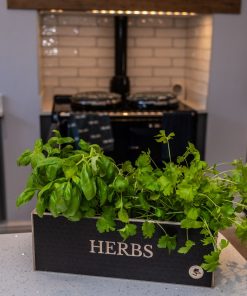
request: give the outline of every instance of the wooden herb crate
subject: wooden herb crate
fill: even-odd
[[[33,211],[32,215],[33,237],[34,265],[34,270],[80,274],[87,275],[111,277],[181,284],[211,287],[213,283],[213,273],[203,271],[200,266],[203,260],[203,255],[211,253],[213,246],[203,246],[199,240],[200,238],[199,230],[189,230],[189,235],[190,239],[196,242],[196,246],[193,247],[188,254],[179,254],[176,250],[169,253],[166,249],[159,249],[157,246],[158,239],[162,233],[162,230],[156,232],[152,239],[144,239],[141,230],[142,220],[131,220],[131,223],[137,224],[137,235],[129,238],[124,242],[118,232],[112,232],[101,234],[97,231],[95,224],[97,218],[92,218],[84,219],[78,222],[71,222],[63,217],[54,218],[47,212],[43,218],[39,218],[37,214]],[[186,230],[180,228],[180,223],[166,222],[158,222],[170,235],[177,235],[177,249],[184,245],[186,240]]]

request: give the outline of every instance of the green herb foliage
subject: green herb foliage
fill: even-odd
[[[170,252],[175,250],[184,255],[194,248],[195,244],[189,237],[189,230],[198,229],[202,236],[202,245],[214,245],[214,251],[204,257],[203,268],[211,273],[219,266],[219,258],[221,250],[229,244],[225,239],[217,245],[216,238],[219,231],[233,225],[236,226],[236,233],[241,240],[247,240],[247,218],[238,214],[247,208],[247,165],[238,160],[232,163],[232,169],[225,172],[220,172],[217,165],[210,167],[200,159],[200,154],[190,142],[183,156],[177,158],[177,163],[167,162],[162,168],[158,168],[151,158],[150,151],[142,152],[133,165],[129,161],[117,166],[113,159],[104,155],[102,149],[97,145],[90,145],[81,139],[78,150],[73,149],[73,139],[68,137],[62,137],[58,131],[54,131],[54,136],[44,145],[41,140],[36,140],[33,151],[26,149],[16,162],[20,166],[31,165],[32,171],[24,190],[17,199],[17,206],[23,205],[31,200],[33,196],[37,196],[36,211],[41,218],[45,211],[49,211],[54,217],[63,216],[72,221],[78,221],[84,218],[98,216],[96,227],[100,233],[112,231],[118,231],[124,240],[136,234],[136,225],[131,223],[131,218],[143,219],[142,229],[143,237],[148,239],[152,238],[157,229],[162,230],[163,234],[157,241],[157,247],[166,249]],[[180,222],[187,234],[187,239],[184,246],[178,248],[176,235],[172,236],[167,233],[164,224],[158,221],[173,221]],[[167,135],[163,130],[156,137],[156,141],[166,145],[171,156],[169,141],[174,137],[174,133]],[[123,226],[119,230],[116,224],[116,219],[120,220]]]

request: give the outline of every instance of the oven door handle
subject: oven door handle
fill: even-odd
[[[127,148],[130,150],[140,150],[140,147],[137,145],[132,145]]]

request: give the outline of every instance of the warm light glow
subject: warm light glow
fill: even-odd
[[[179,16],[193,16],[197,14],[193,12],[184,12],[186,11],[181,12],[175,11],[176,12],[168,11],[140,11],[134,10],[136,11],[126,10],[127,11],[119,10],[92,10],[91,13],[96,14],[117,14],[122,15],[120,14],[132,15],[130,14],[139,15],[160,15],[174,16],[172,15]],[[61,13],[64,11],[62,10],[51,9],[50,12],[55,13]]]
[[[56,9],[51,9],[50,12],[52,13],[56,13]]]

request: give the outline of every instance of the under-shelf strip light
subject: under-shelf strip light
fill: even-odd
[[[183,12],[175,11],[144,11],[132,10],[134,11],[128,10],[124,10],[126,11],[120,10],[92,10],[91,13],[96,14],[117,14],[136,15],[159,15],[178,16],[193,16],[197,14],[194,12],[189,12],[181,11]]]
[[[88,13],[99,14],[119,15],[124,15],[122,14],[129,15],[150,15],[154,16],[157,15],[162,16],[160,15],[175,16],[193,16],[197,14],[194,12],[188,12],[182,11],[184,12],[174,11],[143,11],[133,10],[135,11],[127,10],[91,10],[93,11],[88,11]],[[50,12],[53,13],[62,13],[65,11],[61,9],[51,9]]]

